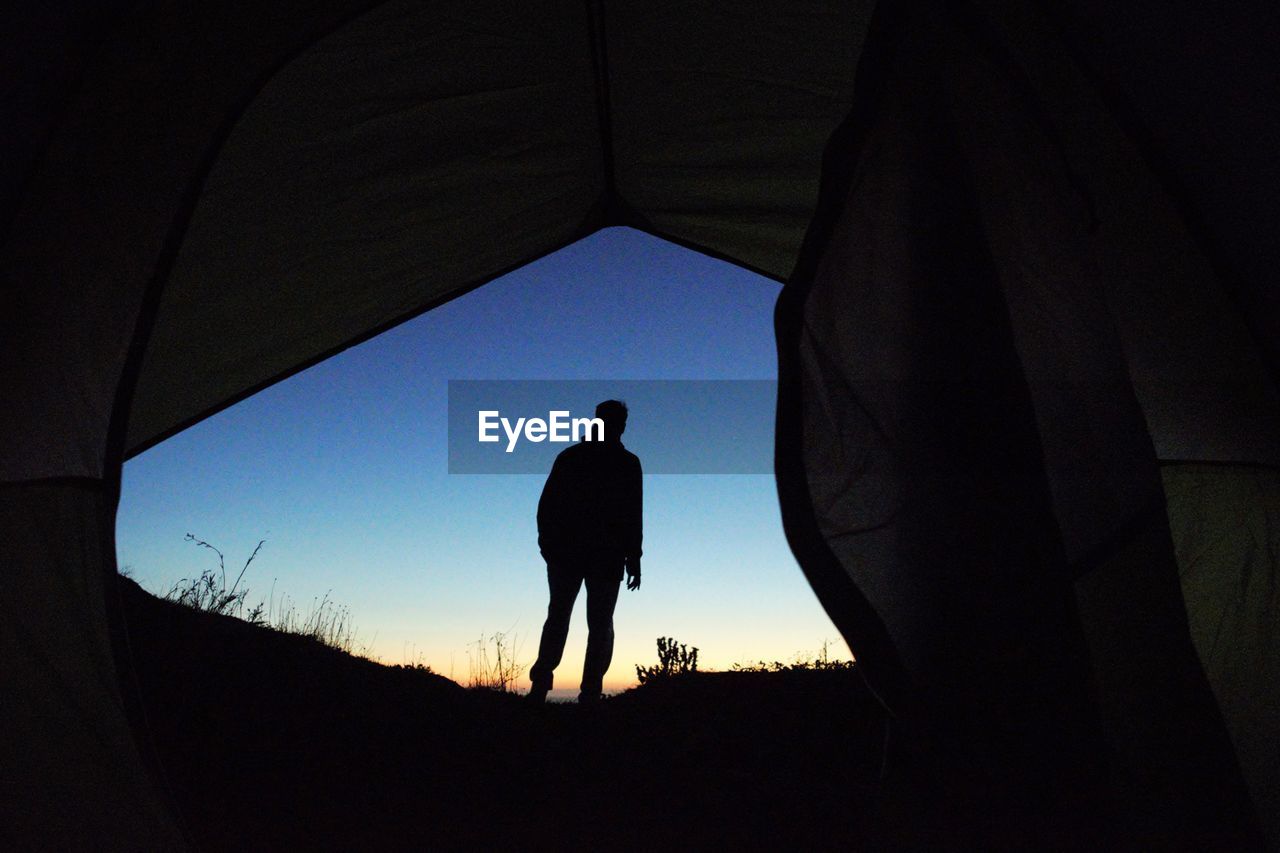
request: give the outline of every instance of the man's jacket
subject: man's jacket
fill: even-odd
[[[548,563],[567,562],[589,562],[620,566],[624,558],[641,556],[642,522],[642,469],[638,457],[617,441],[599,442],[583,441],[569,447],[558,455],[542,492],[537,515],[540,551]]]

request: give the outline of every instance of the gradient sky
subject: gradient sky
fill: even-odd
[[[603,231],[294,376],[188,429],[126,463],[117,528],[118,559],[145,588],[159,592],[216,564],[216,556],[183,540],[188,531],[218,547],[237,571],[259,539],[268,540],[245,577],[250,603],[287,594],[304,613],[323,595],[349,608],[362,644],[387,663],[421,662],[465,682],[477,638],[500,630],[514,636],[520,664],[532,664],[546,604],[545,568],[536,546],[535,510],[545,475],[448,474],[446,391],[450,379],[775,379],[776,373],[772,312],[779,284],[627,228]],[[655,638],[666,635],[699,647],[701,668],[727,668],[735,662],[790,660],[832,641],[832,655],[847,653],[785,544],[771,475],[659,475],[645,477],[645,533],[642,590],[621,593],[615,617],[616,648],[605,687],[618,690],[634,683],[634,665],[656,663]],[[577,686],[585,643],[584,591],[579,598],[563,663],[556,673],[557,693]],[[663,418],[634,406],[625,442],[642,457]]]

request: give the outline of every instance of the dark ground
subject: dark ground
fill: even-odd
[[[362,850],[865,849],[880,835],[874,804],[883,730],[882,713],[854,670],[707,673],[639,687],[590,709],[569,705],[529,706],[513,696],[470,690],[426,671],[387,667],[343,654],[317,642],[163,602],[122,577],[121,592],[147,725],[175,804],[194,843],[202,850]]]

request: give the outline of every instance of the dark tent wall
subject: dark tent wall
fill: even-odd
[[[1196,230],[1124,114],[1076,60],[1056,21],[1014,3],[907,6],[879,15],[863,54],[853,115],[828,147],[823,203],[778,313],[780,362],[779,477],[784,516],[805,569],[826,600],[865,599],[839,623],[855,648],[880,650],[884,669],[866,672],[897,708],[906,739],[925,742],[957,799],[953,809],[1032,810],[1049,833],[1096,809],[1078,794],[1107,774],[1119,793],[1124,824],[1153,847],[1248,848],[1255,839],[1237,771],[1191,639],[1198,641],[1262,814],[1275,815],[1276,692],[1265,676],[1275,658],[1274,469],[1277,459],[1277,397],[1271,367],[1239,310],[1239,288],[1224,280],[1211,238]],[[1189,630],[1174,545],[1187,577]],[[1023,790],[1005,789],[999,777],[1014,768]],[[1109,770],[1081,758],[1110,753]],[[1091,691],[1097,707],[1078,704]]]
[[[1280,378],[1280,288],[1275,287],[1275,271],[1280,264],[1280,195],[1275,192],[1278,170],[1275,153],[1280,142],[1280,113],[1273,106],[1280,91],[1280,69],[1273,50],[1280,27],[1280,8],[1264,0],[1243,0],[1224,10],[1192,2],[1168,3],[1142,0],[1119,7],[1097,0],[1073,0],[1058,22],[1071,55],[1142,150],[1203,247],[1223,288],[1241,312],[1274,380]]]
[[[1280,843],[1280,742],[1276,732],[1280,732],[1280,653],[1277,649],[1276,613],[1280,611],[1280,587],[1275,583],[1280,552],[1280,471],[1270,467],[1181,464],[1162,466],[1169,515],[1192,636],[1229,728],[1241,766],[1273,848]]]
[[[4,497],[0,557],[5,572],[0,660],[5,688],[0,788],[6,847],[173,849],[181,844],[172,816],[162,804],[126,719],[127,702],[112,661],[111,629],[105,583],[116,574],[113,536],[125,415],[148,320],[139,321],[149,294],[163,281],[188,211],[222,134],[259,86],[282,63],[354,12],[342,4],[244,4],[197,12],[182,5],[145,7],[40,4],[24,11],[28,21],[5,29],[6,55],[35,58],[6,76],[5,126],[21,129],[6,141],[5,231],[2,298],[4,383],[0,385],[0,478]]]
[[[1218,714],[1222,710],[1260,813],[1279,815],[1275,603],[1280,497],[1274,268],[1276,114],[1271,43],[1274,11],[1129,4],[1120,12],[1080,2],[1042,18],[1014,3],[884,5],[862,51],[869,3],[269,2],[45,5],[4,30],[16,71],[6,76],[4,190],[0,494],[3,705],[0,787],[8,833],[72,848],[103,837],[137,849],[176,847],[179,837],[136,736],[120,627],[105,601],[121,460],[245,395],[604,225],[627,224],[783,279],[796,269],[779,305],[779,492],[797,559],[895,719],[893,764],[990,797],[983,809],[1051,833],[1081,809],[1101,823],[1118,807],[1127,825],[1157,841],[1248,843],[1250,820]],[[975,802],[958,795],[930,807],[945,828]]]

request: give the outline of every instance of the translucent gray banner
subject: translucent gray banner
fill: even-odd
[[[596,439],[600,425],[591,423],[597,403],[616,398],[628,404],[629,416],[622,443],[640,457],[645,474],[773,474],[773,437],[777,382],[770,380],[450,380],[448,384],[448,469],[450,474],[547,474],[557,454],[576,441]]]

